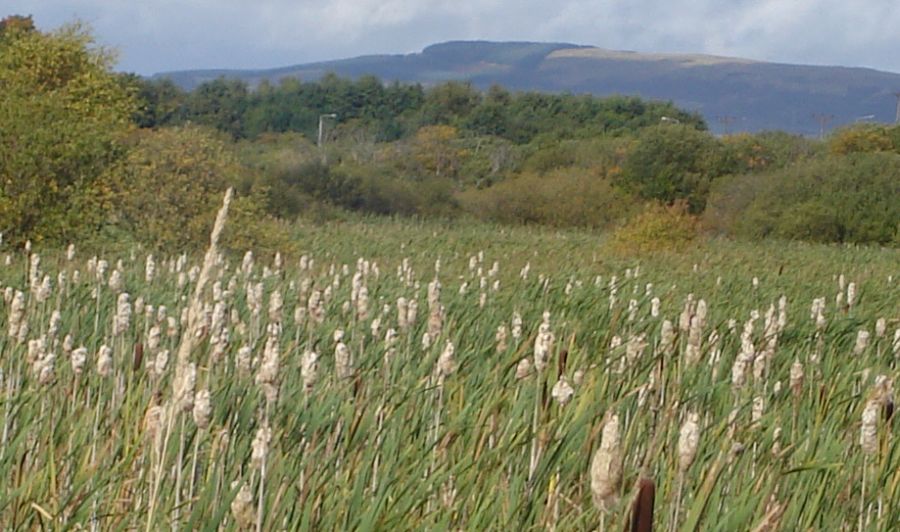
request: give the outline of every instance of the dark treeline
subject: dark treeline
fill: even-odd
[[[304,82],[287,77],[276,85],[264,81],[253,90],[243,81],[222,78],[204,83],[191,92],[183,91],[168,79],[146,79],[131,77],[130,81],[137,84],[140,108],[135,121],[144,128],[179,125],[189,122],[213,127],[238,139],[253,139],[264,133],[299,132],[315,140],[320,116],[334,114],[335,123],[364,129],[380,143],[409,137],[425,125],[451,125],[463,134],[496,136],[522,145],[542,136],[558,139],[581,138],[633,130],[660,122],[665,117],[705,131],[706,127],[700,115],[678,109],[670,103],[645,101],[635,97],[598,98],[588,95],[554,94],[531,92],[511,92],[497,85],[482,93],[468,83],[446,82],[430,88],[417,84],[384,83],[374,76],[364,76],[354,81],[330,74],[317,81]]]

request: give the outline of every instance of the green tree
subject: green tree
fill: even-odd
[[[81,25],[70,25],[51,33],[18,28],[10,30],[8,23],[0,41],[0,190],[0,229],[13,241],[49,239],[69,240],[98,226],[109,206],[110,194],[108,184],[101,179],[105,168],[122,154],[120,139],[129,126],[136,105],[129,90],[111,70],[114,58],[108,51],[94,47],[90,34]]]
[[[670,203],[685,199],[691,212],[696,213],[703,210],[712,180],[720,174],[721,170],[717,169],[720,152],[719,142],[707,133],[688,126],[676,124],[663,124],[643,129],[637,142],[625,159],[619,179],[623,186],[644,198]]]

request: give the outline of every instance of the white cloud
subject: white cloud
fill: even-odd
[[[458,0],[454,2],[435,0],[217,0],[144,0],[137,2],[110,0],[11,0],[4,10],[9,13],[32,14],[42,28],[54,27],[77,17],[91,23],[100,42],[121,49],[121,68],[145,73],[184,68],[219,67],[266,67],[363,54],[411,52],[438,41],[459,39],[526,40],[559,41],[641,51],[702,52],[787,62],[857,65],[900,71],[900,31],[900,5],[894,0],[646,0],[560,0],[553,4],[539,0]]]

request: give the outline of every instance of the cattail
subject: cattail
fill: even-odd
[[[270,296],[268,314],[270,322],[281,323],[283,320],[283,299],[280,291],[275,289]]]
[[[114,269],[110,275],[108,282],[109,288],[114,292],[119,293],[123,288],[123,282],[121,273],[119,269]]]
[[[256,376],[256,383],[261,386],[269,402],[274,402],[277,397],[278,388],[279,366],[279,360],[280,354],[277,336],[269,335],[266,342],[263,354],[263,358]]]
[[[96,262],[95,271],[95,275],[98,282],[103,283],[105,279],[105,276],[109,266],[109,262],[104,259],[100,259]]]
[[[682,311],[679,317],[679,321],[678,326],[680,331],[685,332],[689,330],[691,319],[693,317],[695,310],[695,304],[693,300],[693,294],[688,294]]]
[[[112,359],[112,349],[104,344],[99,349],[97,357],[97,365],[96,369],[98,374],[102,377],[107,377],[112,369],[113,360]]]
[[[696,457],[698,449],[700,435],[699,420],[699,415],[694,412],[690,412],[680,430],[678,445],[678,465],[679,471],[683,476],[692,465]]]
[[[497,329],[495,336],[496,348],[496,353],[501,353],[507,350],[508,346],[507,342],[508,336],[508,330],[505,324],[501,324]]]
[[[417,301],[413,299],[408,302],[406,322],[407,328],[411,328],[415,326],[417,319],[418,309],[418,305]]]
[[[353,376],[353,361],[348,347],[342,342],[338,340],[335,350],[335,367],[338,379],[347,379]]]
[[[186,412],[190,412],[194,409],[195,397],[196,373],[196,364],[191,362],[176,368],[176,379],[174,383],[174,398],[176,407]]]
[[[34,369],[36,374],[38,375],[38,380],[41,385],[45,385],[49,384],[54,380],[55,374],[55,365],[56,357],[54,353],[49,352],[36,361]]]
[[[645,333],[640,333],[642,334],[630,336],[626,344],[626,359],[629,364],[633,364],[641,358],[648,344],[645,340]]]
[[[266,457],[267,457],[272,436],[270,426],[264,425],[257,429],[255,436],[252,442],[251,465],[254,469],[259,469]]]
[[[54,309],[51,314],[47,335],[48,338],[51,342],[57,337],[62,320],[62,316],[60,310]]]
[[[601,443],[594,455],[591,463],[590,474],[592,496],[595,506],[602,511],[610,511],[617,501],[618,497],[617,493],[622,479],[622,457],[618,415],[612,415],[605,424],[602,431]]]
[[[779,310],[777,324],[777,328],[779,333],[783,332],[787,324],[787,300],[786,296],[782,295],[779,300],[779,304],[778,306]]]
[[[195,396],[194,406],[192,414],[196,425],[201,429],[206,429],[209,424],[211,413],[211,399],[209,390],[205,388],[198,391]]]
[[[765,400],[763,396],[755,396],[753,400],[751,411],[751,422],[756,425],[761,419],[764,413],[765,405]]]
[[[804,370],[802,364],[797,360],[795,360],[792,365],[790,370],[789,385],[794,396],[798,398],[801,397],[803,391],[804,375]]]
[[[513,339],[517,341],[521,338],[522,334],[522,326],[523,324],[521,315],[518,311],[514,311],[511,323],[511,332]]]
[[[856,282],[850,282],[847,286],[847,307],[852,308],[856,302],[857,294]]]
[[[551,353],[555,336],[550,329],[550,313],[546,311],[543,314],[543,319],[534,343],[534,366],[539,373],[544,370],[547,364],[547,360]]]
[[[703,318],[698,314],[692,317],[689,328],[688,337],[685,353],[685,361],[690,365],[697,363],[701,357],[702,327]]]
[[[73,371],[76,375],[81,375],[86,361],[87,355],[87,349],[82,346],[72,351],[71,356],[71,363]]]
[[[517,380],[520,380],[526,378],[531,374],[533,370],[531,360],[528,358],[524,358],[519,361],[516,367],[516,371],[515,376]]]
[[[870,456],[876,454],[878,448],[877,429],[878,417],[880,405],[877,399],[870,399],[866,404],[862,415],[862,419],[860,437],[860,444],[864,453]]]
[[[238,370],[243,374],[247,374],[250,372],[252,360],[252,348],[245,345],[240,347],[236,357],[235,364]]]
[[[870,333],[866,330],[859,330],[856,339],[853,353],[856,355],[861,355],[865,351],[869,344]]]
[[[443,349],[438,359],[435,370],[439,382],[443,382],[444,379],[452,374],[456,370],[455,353],[455,347],[451,340],[447,340]]]
[[[423,350],[429,350],[432,344],[432,339],[430,334],[427,331],[423,333],[421,340],[421,346]]]
[[[895,330],[892,344],[892,348],[893,354],[895,358],[900,358],[900,328]]]
[[[16,293],[13,298],[9,308],[9,338],[18,338],[23,319],[25,316],[25,294],[16,289]]]
[[[673,324],[668,320],[664,320],[661,325],[660,338],[660,348],[662,353],[667,356],[674,354],[675,344],[675,333]]]
[[[408,313],[408,300],[403,297],[399,297],[396,302],[397,314],[397,320],[398,328],[402,331],[406,331],[408,327],[408,321],[407,323]]]
[[[657,296],[651,299],[651,317],[655,318],[659,317],[660,313],[660,300]],[[649,283],[648,286],[652,286]]]
[[[301,378],[304,386],[308,391],[315,385],[318,375],[318,355],[315,351],[307,350],[303,354],[301,360]]]
[[[444,306],[440,304],[436,304],[430,307],[430,312],[427,327],[427,331],[432,340],[436,340],[440,336],[443,329],[444,311]]]
[[[132,312],[131,305],[129,299],[129,294],[123,292],[117,297],[116,313],[113,319],[113,336],[119,336],[128,330],[130,323]]]
[[[147,339],[147,346],[150,351],[155,351],[159,347],[161,338],[161,333],[160,329],[156,324],[149,329]]]
[[[570,400],[574,393],[574,390],[565,376],[561,376],[551,390],[551,395],[561,406],[565,406]]]
[[[153,373],[157,376],[161,376],[165,373],[169,358],[169,350],[162,350],[157,353],[155,357],[151,368]]]
[[[75,248],[74,244],[70,243],[67,247],[66,254],[66,260],[70,262],[74,260],[75,254]]]
[[[875,331],[875,335],[877,338],[881,338],[885,336],[887,327],[886,319],[882,317],[876,320]]]
[[[238,529],[248,529],[252,527],[254,523],[256,513],[253,507],[253,500],[250,488],[246,483],[244,483],[231,503],[230,507],[232,515],[234,519]]]

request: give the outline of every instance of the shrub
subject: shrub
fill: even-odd
[[[825,242],[844,242],[894,244],[900,243],[900,155],[889,153],[869,153],[811,160],[769,173],[739,176],[724,181],[714,190],[705,219],[713,229],[748,238],[774,237]]]
[[[614,187],[608,180],[594,172],[577,169],[564,169],[542,175],[530,172],[504,181],[487,189],[465,191],[458,196],[464,210],[481,219],[503,223],[545,224],[557,227],[585,227],[606,228],[631,213],[635,203],[632,197]]]
[[[626,254],[682,251],[694,243],[698,236],[699,223],[697,218],[689,213],[688,206],[683,202],[677,202],[671,206],[658,203],[651,203],[645,206],[644,210],[620,227],[613,233],[611,241],[612,248],[619,253]]]

